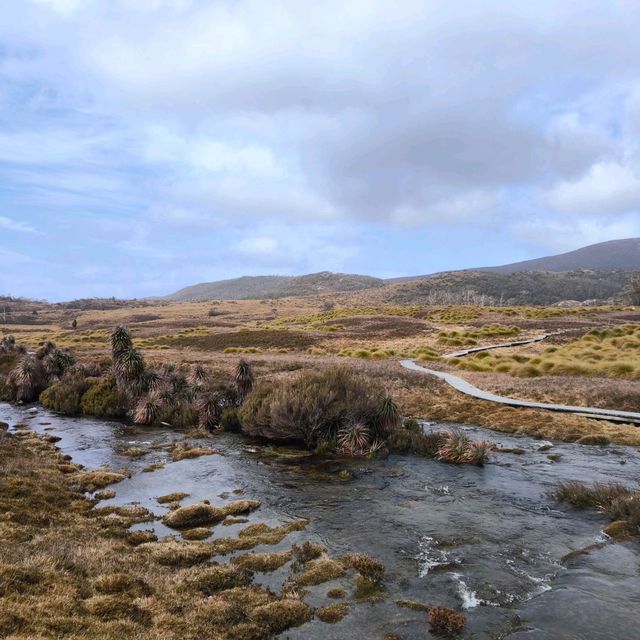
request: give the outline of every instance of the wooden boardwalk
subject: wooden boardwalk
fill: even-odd
[[[595,419],[606,420],[614,422],[631,423],[640,426],[640,413],[596,408],[537,402],[516,399],[498,395],[478,388],[466,381],[452,374],[423,367],[411,360],[403,360],[399,363],[407,369],[434,376],[445,381],[451,386],[462,393],[476,398],[509,406],[547,410],[574,414]],[[515,346],[513,342],[507,346]],[[447,357],[454,357],[453,353]],[[497,345],[491,348],[497,348]],[[486,348],[476,350],[485,350]]]

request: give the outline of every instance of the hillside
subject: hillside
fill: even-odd
[[[464,304],[549,305],[566,300],[582,301],[595,299],[602,301],[619,299],[627,283],[638,274],[630,271],[597,271],[578,270],[567,272],[534,271],[509,273],[485,271],[467,271],[443,273],[430,277],[393,284],[374,294],[377,298],[381,293],[388,302],[398,304]]]
[[[612,271],[617,270],[629,271],[640,270],[640,238],[629,238],[627,239],[615,240],[599,243],[561,254],[492,267],[482,267],[482,271],[490,271],[502,273],[516,273],[530,271],[541,271],[564,272],[579,270]]]
[[[170,295],[165,299],[180,301],[248,299],[264,299],[355,291],[384,286],[384,280],[372,277],[357,275],[325,272],[299,276],[246,276],[238,278],[208,283],[203,283],[183,288],[175,293]]]
[[[384,280],[367,276],[326,272],[297,276],[249,276],[189,286],[165,298],[176,301],[262,299],[359,292],[366,298],[392,303],[477,304],[524,304],[545,305],[567,300],[601,300],[618,299],[633,273],[640,271],[640,237],[599,243],[566,253],[506,265]]]

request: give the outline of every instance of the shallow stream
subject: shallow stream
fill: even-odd
[[[507,447],[524,448],[525,454],[495,453],[486,467],[456,466],[412,456],[392,456],[380,461],[320,461],[298,450],[257,445],[234,434],[223,434],[205,442],[222,453],[173,463],[164,447],[183,438],[170,430],[132,428],[119,423],[92,419],[60,417],[40,407],[16,407],[0,403],[0,419],[12,425],[21,422],[42,433],[60,436],[59,449],[87,468],[130,469],[131,477],[111,487],[118,495],[100,505],[139,503],[161,517],[168,510],[155,501],[158,496],[181,490],[191,495],[182,504],[207,499],[221,504],[233,490],[243,489],[243,497],[260,499],[263,505],[250,519],[276,525],[292,518],[311,518],[307,531],[287,537],[281,547],[306,538],[324,543],[331,555],[353,552],[368,553],[386,565],[386,598],[380,602],[355,604],[345,619],[334,626],[315,621],[284,633],[282,637],[299,640],[378,639],[391,632],[406,640],[430,638],[425,613],[396,606],[399,598],[464,610],[467,622],[463,638],[507,638],[511,640],[632,640],[640,637],[640,544],[609,542],[601,531],[606,521],[596,513],[557,504],[546,493],[562,480],[617,481],[635,487],[640,477],[640,450],[623,446],[593,447],[562,443],[540,452],[543,442],[526,437],[512,437],[468,426],[425,423],[425,429],[457,428]],[[314,588],[306,601],[315,606],[330,587],[340,585],[340,580]],[[129,447],[139,447],[150,450],[143,458],[134,461],[117,453]],[[136,525],[142,529],[154,528],[159,536],[175,534],[158,522]],[[562,561],[566,554],[599,542],[605,543],[587,553]],[[245,524],[216,528],[213,536],[229,536]],[[284,576],[277,573],[256,579],[275,587]],[[156,461],[166,465],[150,474],[141,470]]]

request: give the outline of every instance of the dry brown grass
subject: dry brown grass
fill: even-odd
[[[300,519],[275,528],[262,523],[248,526],[235,538],[217,539],[210,543],[203,542],[153,541],[153,534],[144,531],[128,532],[126,518],[114,520],[114,514],[139,519],[144,511],[139,506],[93,509],[94,502],[85,498],[74,474],[64,474],[57,468],[62,456],[48,443],[23,429],[20,436],[0,432],[0,575],[0,636],[20,640],[32,640],[48,638],[119,640],[127,637],[141,640],[266,639],[311,620],[314,611],[289,588],[283,595],[252,584],[252,571],[272,570],[287,563],[292,551],[239,555],[229,564],[206,563],[211,558],[235,551],[250,551],[258,545],[279,543],[291,532],[302,531],[308,522]],[[318,618],[333,622],[347,612],[328,603],[319,609]],[[336,572],[344,572],[340,563],[326,558]]]

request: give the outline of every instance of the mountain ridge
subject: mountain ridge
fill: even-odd
[[[524,274],[528,272],[539,274],[546,272],[553,274],[576,272],[593,272],[591,276],[584,276],[601,283],[607,272],[631,272],[640,271],[640,238],[627,238],[598,243],[564,253],[502,265],[448,271],[431,274],[385,279],[365,275],[336,273],[325,271],[297,276],[268,275],[264,276],[247,276],[187,286],[164,298],[169,300],[184,301],[198,301],[220,299],[261,299],[354,292],[380,288],[396,284],[438,279],[444,284],[447,275],[456,274],[456,282],[460,284],[460,278],[469,280],[469,288],[479,284],[478,273],[507,275]],[[620,278],[614,277],[615,288],[619,288]],[[485,279],[482,286],[489,286],[493,290],[494,286]],[[579,291],[589,289],[581,284]],[[535,277],[541,283],[541,275]]]

